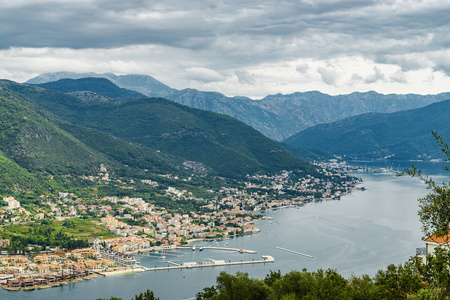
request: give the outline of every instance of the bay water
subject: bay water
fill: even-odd
[[[39,300],[86,299],[108,298],[112,296],[130,299],[135,295],[150,289],[161,299],[187,299],[192,298],[205,287],[215,285],[215,279],[222,270],[229,273],[246,272],[251,277],[263,278],[271,271],[280,270],[283,274],[295,270],[335,269],[344,276],[368,274],[372,276],[380,269],[385,269],[387,265],[404,263],[411,256],[415,254],[415,249],[423,246],[421,227],[417,213],[418,209],[417,199],[427,194],[426,186],[419,180],[405,176],[397,178],[393,172],[381,173],[355,173],[364,180],[359,187],[364,187],[366,191],[357,191],[338,200],[316,202],[297,208],[278,209],[267,213],[268,218],[257,223],[261,230],[260,234],[229,239],[217,242],[197,242],[197,246],[219,246],[257,250],[258,254],[242,254],[225,251],[206,249],[202,251],[183,250],[185,254],[174,256],[166,255],[165,259],[146,257],[139,257],[141,265],[148,267],[171,265],[168,260],[176,263],[191,262],[199,262],[206,258],[234,261],[260,260],[262,255],[272,255],[275,259],[274,263],[181,270],[146,272],[105,277],[61,286],[44,290],[12,292],[0,289],[0,299],[35,299]],[[446,180],[442,163],[416,163],[426,174],[430,174],[438,182]],[[400,170],[411,167],[411,163],[399,162],[389,166]],[[311,255],[313,258],[298,255],[275,248],[279,247]],[[386,163],[364,163],[369,167],[386,167]]]

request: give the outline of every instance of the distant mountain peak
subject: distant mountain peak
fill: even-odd
[[[135,98],[146,97],[142,94],[137,92],[122,88],[120,88],[109,80],[105,78],[87,77],[89,78],[71,79],[66,79],[68,78],[58,80],[58,81],[39,84],[37,86],[48,89],[65,92],[84,92],[86,91],[93,92],[106,97],[116,99]]]
[[[153,97],[166,97],[175,90],[157,80],[151,76],[147,75],[134,74],[128,75],[116,75],[112,73],[105,73],[101,74],[97,73],[85,73],[63,72],[55,72],[53,73],[45,73],[31,79],[26,82],[28,84],[42,84],[57,81],[61,79],[78,79],[91,77],[96,78],[106,78],[119,87],[138,92],[146,96]]]

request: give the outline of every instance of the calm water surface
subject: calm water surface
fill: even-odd
[[[284,273],[294,270],[326,268],[333,268],[345,276],[366,274],[373,275],[379,270],[392,263],[397,264],[402,263],[415,253],[415,247],[422,247],[420,224],[417,215],[418,206],[416,199],[425,195],[427,191],[420,180],[404,177],[397,178],[393,173],[379,173],[377,174],[356,174],[365,181],[361,185],[368,190],[356,192],[337,201],[328,201],[310,204],[300,208],[283,209],[267,213],[272,219],[259,222],[260,234],[226,240],[220,242],[198,243],[198,245],[222,245],[228,247],[249,249],[259,251],[257,255],[232,253],[206,249],[202,252],[185,251],[184,255],[165,258],[178,263],[189,261],[198,262],[204,258],[222,259],[233,261],[260,259],[260,255],[271,255],[276,259],[274,263],[199,269],[150,272],[113,276],[37,291],[10,292],[0,289],[0,299],[31,299],[44,300],[109,298],[111,296],[121,297],[125,300],[130,299],[136,294],[151,288],[160,299],[185,299],[193,297],[205,287],[213,285],[218,274],[223,271],[234,274],[239,271],[248,273],[252,277],[262,278],[271,270],[280,270]],[[434,178],[438,181],[442,181],[446,178],[441,170],[443,164],[418,164],[427,174],[435,174]],[[155,258],[140,257],[141,264],[148,267],[168,265]],[[278,250],[275,246],[289,249],[314,256],[313,259]],[[410,167],[410,163],[398,163],[395,168]]]

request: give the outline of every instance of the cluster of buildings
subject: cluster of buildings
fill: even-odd
[[[26,222],[32,220],[31,213],[21,206],[20,202],[13,197],[6,197],[2,200],[7,203],[7,206],[0,207],[0,224],[5,223],[11,223]]]
[[[139,250],[139,245],[144,241],[148,241],[154,245],[168,244],[179,245],[190,239],[199,238],[213,238],[239,234],[248,234],[255,233],[260,230],[255,227],[254,218],[250,215],[237,215],[240,211],[232,211],[228,210],[199,213],[192,212],[184,214],[176,213],[170,213],[164,209],[159,209],[152,206],[151,211],[137,219],[146,225],[140,226],[130,225],[119,220],[123,218],[114,217],[113,215],[109,215],[101,219],[106,228],[114,233],[125,237],[139,234],[144,237],[142,241],[138,240],[131,241],[130,244],[138,248],[132,249],[125,248],[125,251]]]
[[[8,270],[17,274],[25,274],[29,273],[36,274],[43,274],[58,273],[64,270],[89,270],[94,271],[107,270],[108,268],[116,266],[114,261],[103,257],[100,252],[92,248],[85,248],[83,249],[77,249],[66,252],[59,250],[57,253],[32,256],[17,255],[5,256],[0,256],[0,271]]]
[[[8,274],[0,275],[0,282],[1,286],[5,289],[12,290],[31,290],[57,286],[62,285],[60,284],[76,281],[82,279],[89,279],[98,275],[88,270],[77,270],[75,271],[40,275],[36,274],[32,275],[22,275]]]
[[[226,186],[210,191],[214,197],[210,199],[194,198],[191,193],[170,186],[165,189],[166,195],[174,201],[182,199],[193,200],[203,205],[200,211],[195,211],[175,213],[147,202],[140,198],[109,196],[93,202],[86,202],[72,193],[59,193],[59,199],[51,199],[46,196],[41,196],[43,205],[36,208],[32,215],[21,207],[19,202],[12,197],[4,198],[9,206],[5,208],[0,208],[0,224],[16,223],[49,218],[59,220],[63,220],[67,218],[97,216],[101,216],[101,223],[111,232],[120,236],[142,235],[149,238],[152,244],[180,244],[194,238],[213,238],[255,233],[259,231],[255,226],[254,221],[261,217],[263,211],[282,207],[299,205],[318,200],[336,199],[350,192],[359,181],[355,178],[350,177],[339,171],[323,171],[327,175],[322,178],[315,178],[310,175],[300,176],[290,171],[284,171],[275,175],[248,175],[246,180],[234,187]],[[149,180],[141,183],[157,187],[159,183]],[[103,173],[99,173],[99,178],[105,177],[106,169]],[[336,181],[330,181],[331,177],[340,178]]]
[[[110,206],[105,206],[108,214],[101,219],[103,225],[114,233],[125,237],[140,234],[148,239],[151,244],[156,245],[165,244],[178,245],[191,239],[200,238],[213,238],[243,234],[257,233],[259,230],[253,222],[262,216],[261,212],[265,210],[289,206],[300,205],[317,200],[339,199],[339,197],[348,193],[359,183],[358,179],[350,177],[338,171],[325,171],[328,176],[334,176],[342,180],[333,182],[325,179],[315,178],[309,175],[293,180],[293,172],[285,171],[279,174],[271,176],[263,175],[248,176],[247,181],[239,187],[221,187],[217,192],[213,200],[205,201],[202,212],[196,212],[174,213],[148,203],[142,199],[125,197],[121,199],[114,197],[107,197],[102,200],[117,204],[114,209]],[[185,193],[169,186],[167,192],[173,196],[176,202]],[[123,219],[134,219],[132,223],[126,223]],[[132,241],[128,245],[138,245],[139,241]],[[125,251],[132,251],[137,249],[125,249]],[[133,224],[139,221],[139,226]],[[125,209],[130,213],[124,214]]]

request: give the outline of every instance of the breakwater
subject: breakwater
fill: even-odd
[[[222,260],[204,259],[204,261],[199,263],[195,262],[187,262],[180,264],[170,261],[166,261],[170,264],[173,266],[161,267],[156,267],[152,268],[142,267],[147,271],[160,271],[164,270],[187,269],[197,268],[214,267],[223,266],[242,265],[251,264],[272,263],[276,260],[271,256],[262,256],[262,260],[241,261],[233,262],[229,261],[229,262]]]
[[[218,250],[222,250],[226,251],[243,253],[252,254],[257,254],[257,251],[244,249],[245,248],[233,248],[227,247],[209,246],[202,246],[198,249],[205,249]],[[194,245],[194,247],[190,246],[177,246],[178,249],[190,249],[197,250],[197,249]]]

